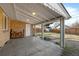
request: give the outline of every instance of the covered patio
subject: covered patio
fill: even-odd
[[[24,38],[16,39],[8,41],[6,45],[2,48],[0,48],[0,56],[56,56],[61,55],[62,51],[62,48],[61,48],[57,45],[53,43],[46,41],[40,39],[42,38],[36,37],[28,37]]]
[[[13,3],[9,4],[3,3],[4,4],[0,4],[0,8],[1,7],[3,12],[3,16],[5,16],[6,17],[5,22],[1,25],[3,25],[2,32],[3,30],[2,34],[0,34],[3,38],[5,35],[5,38],[0,39],[0,45],[2,48],[0,50],[0,55],[60,55],[61,53],[60,54],[62,47],[63,49],[65,45],[64,40],[64,20],[66,20],[70,18],[71,17],[63,5],[64,4],[58,3],[53,4],[51,3],[31,3],[27,4],[26,2],[26,4],[20,3]],[[47,24],[53,23],[54,22],[60,22],[61,31],[60,36],[61,37],[60,40],[60,44],[61,48],[58,46],[56,44],[41,40],[42,39],[44,39],[44,26]],[[14,31],[17,33],[19,31],[21,31],[21,29],[23,34],[22,38],[12,39],[10,37],[11,33],[9,32]],[[42,38],[36,36],[36,30],[35,26],[39,24],[41,24],[41,31],[42,29],[41,34]],[[18,21],[16,20],[20,21],[21,24],[24,23],[21,27],[20,24],[19,24],[17,25],[18,24],[17,23],[15,24],[14,26],[15,21],[13,24],[14,28],[13,27],[12,29],[10,25],[12,24],[10,21],[11,24],[8,25],[8,22],[9,24],[9,20],[13,20]],[[4,43],[8,42],[7,43],[7,44]],[[16,26],[16,30],[15,29],[15,28]],[[7,34],[4,33],[9,33]],[[6,21],[7,19],[8,21]],[[6,25],[7,23],[7,27]],[[20,27],[18,27],[19,25]],[[17,35],[18,37],[18,34]]]

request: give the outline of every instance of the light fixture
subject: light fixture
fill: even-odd
[[[37,14],[35,12],[31,12],[33,13],[31,14],[35,16]]]
[[[26,20],[29,21],[29,19]]]

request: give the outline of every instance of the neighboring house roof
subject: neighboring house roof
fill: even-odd
[[[1,7],[4,11],[7,16],[13,19],[14,19],[26,22],[26,23],[35,24],[46,23],[47,22],[51,23],[52,19],[54,22],[55,20],[59,20],[60,17],[64,17],[65,19],[69,19],[70,17],[70,16],[67,11],[62,4],[54,3],[11,3],[5,4],[7,3],[1,3],[0,5]],[[34,14],[36,15],[33,15]]]
[[[60,29],[60,23],[59,22],[55,22],[53,23],[51,24],[53,25],[50,24],[46,26],[47,25],[44,25],[48,28],[54,29],[55,28]],[[70,26],[66,25],[64,25],[65,29],[67,29],[72,28]]]
[[[64,25],[64,28],[67,29],[72,28],[70,26]],[[60,29],[60,26],[57,26],[59,27],[55,27],[58,29]]]

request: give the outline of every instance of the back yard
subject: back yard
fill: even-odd
[[[66,34],[65,35],[65,47],[62,53],[63,56],[79,56],[79,35]],[[60,34],[58,33],[52,33],[50,32],[48,33],[49,32],[45,33],[44,34],[45,37],[51,39],[48,41],[53,42],[57,44],[60,44]]]

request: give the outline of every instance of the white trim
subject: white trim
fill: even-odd
[[[58,8],[54,6],[52,6],[52,3],[44,3],[45,6],[49,7],[49,8],[57,13],[66,19],[72,18],[71,17],[65,8],[62,3],[56,3],[56,6],[58,6]],[[60,8],[60,9],[59,10],[59,8]],[[61,14],[61,12],[62,12],[62,13]]]

